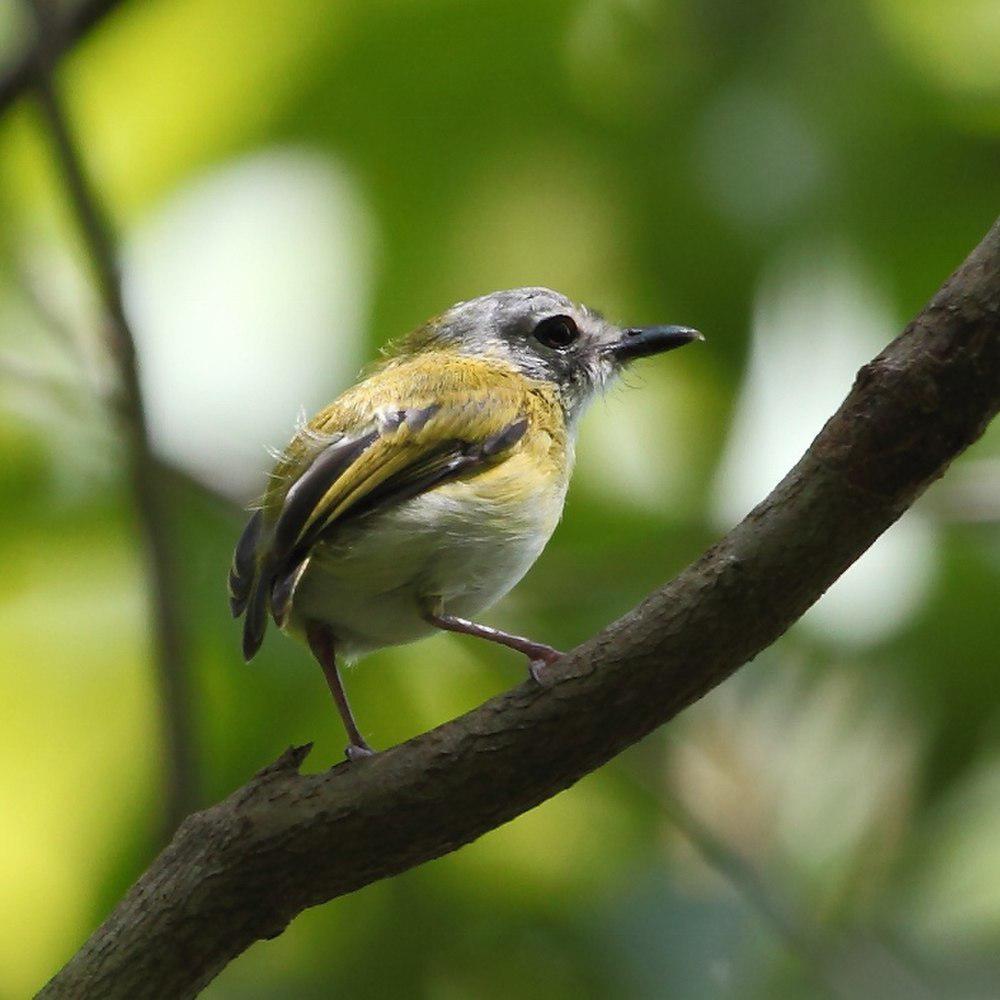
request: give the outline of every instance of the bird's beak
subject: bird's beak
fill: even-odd
[[[704,341],[704,337],[698,330],[680,326],[665,325],[658,326],[624,329],[620,337],[605,349],[617,362],[623,363],[639,358],[672,350],[696,340]]]

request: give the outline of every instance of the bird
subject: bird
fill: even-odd
[[[231,613],[242,618],[242,651],[247,662],[260,650],[269,616],[281,631],[306,643],[322,669],[348,737],[347,758],[354,762],[374,752],[359,730],[342,682],[340,666],[378,649],[410,642],[444,629],[506,646],[526,656],[535,681],[563,654],[551,646],[480,623],[477,617],[512,589],[538,558],[560,520],[574,459],[576,433],[586,405],[634,360],[705,339],[695,328],[672,325],[619,328],[595,311],[543,286],[496,291],[458,303],[390,345],[361,379],[308,421],[302,421],[271,472],[265,490],[236,545],[228,583]]]

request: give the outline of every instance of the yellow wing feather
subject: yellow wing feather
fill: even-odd
[[[339,438],[360,434],[401,411],[434,411],[415,428],[405,421],[381,434],[330,486],[304,523],[303,534],[319,524],[329,525],[355,507],[391,477],[421,463],[450,442],[477,443],[485,441],[526,416],[534,429],[549,431],[545,438],[564,440],[561,410],[550,389],[496,363],[446,354],[427,354],[387,364],[325,408],[301,429],[274,470],[264,504],[265,520],[275,519],[291,486],[325,447]]]
[[[386,503],[395,502],[442,483],[445,490],[466,478],[489,484],[491,475],[512,460],[529,464],[534,475],[565,477],[569,451],[562,409],[552,386],[531,380],[496,359],[466,358],[453,354],[427,352],[387,362],[319,413],[297,433],[272,473],[260,511],[251,520],[238,547],[229,582],[233,614],[244,614],[243,654],[250,660],[263,641],[268,607],[281,619],[312,544],[341,518]],[[498,498],[510,488],[509,475],[493,486]],[[276,587],[281,593],[276,607],[271,600]]]

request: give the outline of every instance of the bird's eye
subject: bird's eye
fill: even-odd
[[[559,350],[567,348],[577,339],[579,332],[575,322],[571,317],[560,315],[545,318],[535,327],[534,334],[535,338],[547,347]]]

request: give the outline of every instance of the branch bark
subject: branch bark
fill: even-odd
[[[859,373],[850,394],[792,471],[744,521],[669,584],[556,664],[544,688],[529,682],[436,729],[357,764],[337,766],[322,775],[302,775],[297,771],[309,748],[293,748],[221,803],[188,818],[172,841],[83,948],[41,993],[42,997],[190,997],[254,941],[278,935],[300,911],[450,852],[559,792],[677,714],[779,637],[981,432],[1000,407],[1000,221],[907,329]]]

